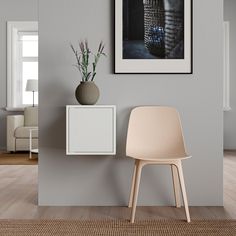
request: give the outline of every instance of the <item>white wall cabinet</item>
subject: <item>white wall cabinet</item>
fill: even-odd
[[[86,106],[68,105],[66,108],[66,151],[67,155],[116,155],[116,107],[112,105],[102,106]]]

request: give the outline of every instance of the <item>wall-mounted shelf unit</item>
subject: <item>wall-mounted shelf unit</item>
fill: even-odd
[[[69,155],[116,155],[116,107],[113,105],[97,105],[93,106],[67,105],[66,108],[66,154]]]

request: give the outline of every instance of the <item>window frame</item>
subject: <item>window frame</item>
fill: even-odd
[[[18,77],[17,74],[19,75],[19,63],[17,62],[17,58],[19,58],[19,49],[17,43],[16,43],[18,39],[18,32],[38,32],[38,22],[36,21],[8,21],[7,24],[7,105],[6,110],[16,111],[20,111],[24,109],[27,105],[18,106],[15,102],[16,100],[17,92],[16,85]]]
[[[230,103],[230,22],[228,21],[224,21],[223,26],[223,49],[223,111],[229,111],[231,110]]]
[[[22,90],[23,84],[23,70],[22,72],[23,67],[23,63],[26,62],[37,62],[38,64],[38,55],[37,57],[27,56],[23,56],[23,41],[24,41],[23,39],[21,43],[18,43],[18,50],[19,54],[18,57],[18,61],[17,65],[18,67],[19,77],[18,78],[20,82],[21,80],[20,87],[17,89],[20,91],[17,91],[20,98],[22,102],[21,106],[22,105],[24,107],[32,105],[32,100],[30,103],[26,104],[23,103],[23,94]],[[26,32],[22,31],[18,31],[18,38],[27,35],[37,35],[38,37],[38,32],[34,31],[28,31]],[[37,92],[34,93],[34,97],[35,96],[37,95],[35,93],[39,93]],[[37,104],[35,103],[36,107],[38,104],[37,102]]]

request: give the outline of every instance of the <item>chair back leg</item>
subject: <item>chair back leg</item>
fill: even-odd
[[[140,182],[141,174],[143,165],[142,161],[138,160],[137,163],[135,177],[134,186],[133,197],[132,206],[131,219],[131,223],[134,223],[136,208],[137,204],[138,194]]]
[[[178,170],[179,179],[181,187],[182,193],[184,204],[185,210],[187,221],[188,222],[190,222],[190,217],[188,203],[186,191],[184,180],[183,172],[182,168],[182,164],[179,160],[176,166]]]
[[[135,160],[134,169],[133,174],[131,187],[129,200],[128,207],[131,208],[133,204],[133,195],[135,180],[135,178],[137,166],[137,160]]]
[[[173,184],[174,193],[175,199],[175,204],[177,208],[180,208],[181,206],[180,189],[179,180],[178,176],[178,172],[176,167],[175,165],[171,165],[172,176]]]

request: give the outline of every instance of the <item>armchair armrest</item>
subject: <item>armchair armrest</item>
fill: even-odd
[[[24,126],[24,115],[9,115],[11,116],[7,116],[7,151],[16,151],[15,146],[15,138],[14,133],[16,128],[22,126]]]

